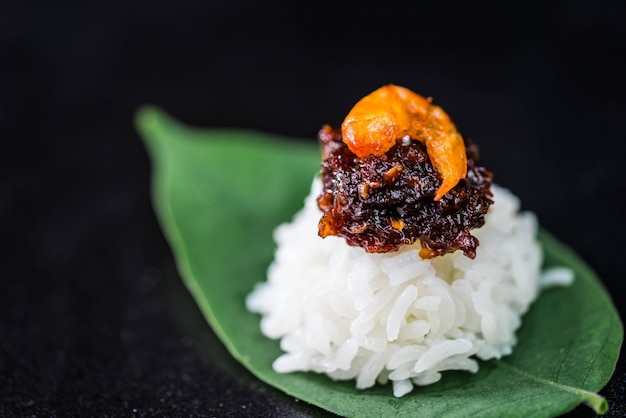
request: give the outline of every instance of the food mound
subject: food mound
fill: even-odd
[[[439,200],[433,199],[442,182],[441,176],[431,163],[425,145],[408,137],[397,142],[383,155],[370,155],[359,159],[342,140],[341,131],[325,125],[319,133],[319,139],[322,146],[322,174],[323,190],[318,199],[318,205],[324,213],[319,223],[319,236],[335,235],[344,237],[350,245],[363,247],[369,252],[377,253],[398,250],[401,245],[411,244],[419,239],[422,247],[420,254],[424,259],[460,250],[468,257],[474,258],[478,241],[469,231],[484,225],[484,216],[493,202],[490,188],[493,176],[489,170],[478,165],[479,154],[476,146],[470,140],[465,141],[467,168],[467,175]]]
[[[269,338],[279,339],[283,353],[272,365],[277,373],[304,371],[320,372],[335,380],[354,380],[358,390],[391,382],[394,396],[404,396],[416,387],[436,383],[448,369],[477,373],[480,360],[498,359],[512,352],[523,316],[540,291],[542,254],[537,237],[538,222],[531,212],[520,212],[520,202],[511,192],[493,183],[491,172],[479,165],[477,147],[468,139],[464,139],[444,111],[422,97],[400,86],[386,85],[363,98],[346,116],[340,131],[325,125],[318,134],[322,150],[321,174],[316,172],[303,208],[289,221],[278,226],[274,232],[276,250],[265,281],[259,284],[246,300],[248,310],[261,314],[261,332]]]

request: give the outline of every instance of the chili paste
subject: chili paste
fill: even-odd
[[[380,253],[398,250],[401,246],[420,241],[422,247],[420,254],[424,259],[460,250],[468,257],[474,259],[479,241],[469,231],[484,225],[484,217],[493,201],[490,188],[493,178],[492,172],[479,164],[479,154],[477,146],[469,138],[463,137],[467,159],[467,175],[438,200],[433,199],[442,181],[442,177],[433,166],[423,143],[407,136],[398,141],[384,154],[359,157],[352,152],[342,140],[341,130],[326,125],[319,132],[318,137],[322,152],[321,175],[323,190],[317,200],[318,206],[324,212],[319,222],[319,233],[320,237],[337,236],[344,237],[349,245],[363,247],[367,252]]]

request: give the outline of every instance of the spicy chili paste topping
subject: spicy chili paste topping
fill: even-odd
[[[324,213],[319,222],[319,236],[324,237],[333,235],[344,237],[348,244],[363,247],[367,252],[380,253],[397,250],[401,246],[420,240],[422,248],[419,255],[424,259],[460,250],[468,257],[474,259],[479,242],[469,231],[484,225],[484,217],[493,201],[490,189],[493,177],[491,171],[479,165],[479,155],[477,147],[469,138],[461,137],[465,148],[466,174],[454,186],[442,196],[437,196],[443,181],[443,176],[434,166],[427,151],[427,144],[408,135],[396,141],[385,152],[359,156],[354,153],[342,139],[341,130],[324,125],[318,136],[322,151],[321,175],[323,190],[317,201],[319,207]]]

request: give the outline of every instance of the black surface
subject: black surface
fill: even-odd
[[[357,99],[385,83],[397,83],[432,98],[452,116],[460,130],[479,143],[483,163],[495,172],[495,181],[515,192],[546,228],[582,256],[603,280],[623,317],[626,265],[624,183],[624,120],[626,116],[625,7],[622,2],[605,0],[593,3],[524,3],[479,8],[471,2],[458,6],[427,4],[358,6],[340,14],[333,4],[290,2],[98,2],[0,2],[0,266],[0,417],[128,416],[325,416],[323,412],[260,383],[230,357],[201,317],[175,271],[171,253],[157,223],[149,196],[150,162],[133,125],[133,113],[141,104],[153,103],[193,125],[249,127],[312,141],[323,123],[338,124]],[[602,393],[609,399],[611,417],[626,416],[624,359]],[[590,409],[581,405],[570,416],[594,416]]]

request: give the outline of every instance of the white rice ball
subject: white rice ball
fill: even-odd
[[[512,353],[522,316],[536,298],[542,285],[567,284],[574,278],[566,268],[541,276],[542,252],[536,236],[539,223],[531,212],[521,212],[519,199],[506,189],[493,185],[494,202],[486,216],[484,226],[472,232],[480,240],[475,259],[469,259],[460,251],[426,260],[419,257],[420,242],[386,254],[367,253],[363,248],[349,246],[342,238],[332,236],[322,239],[317,235],[317,225],[322,214],[315,201],[321,190],[321,181],[316,176],[304,206],[291,221],[276,228],[274,238],[277,245],[275,257],[268,270],[267,281],[259,284],[245,300],[249,311],[261,314],[261,330],[268,338],[279,339],[283,353],[272,366],[279,373],[306,371],[323,373],[336,380],[355,379],[357,389],[363,389],[391,381],[394,395],[400,397],[410,392],[415,385],[427,385],[439,381],[446,370],[463,370],[474,373],[479,369],[476,359],[489,360]]]

